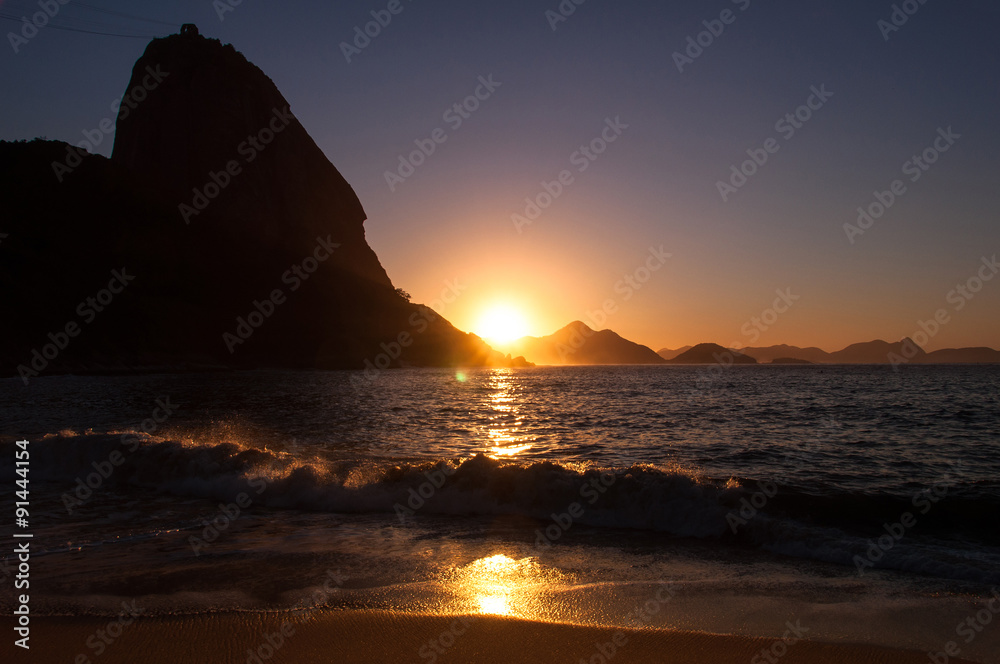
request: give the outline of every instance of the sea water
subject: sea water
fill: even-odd
[[[17,379],[0,381],[0,497],[14,501],[14,440],[30,440],[33,609],[44,614],[115,614],[123,601],[137,603],[147,615],[229,610],[258,611],[308,607],[375,608],[421,613],[492,614],[586,624],[778,636],[795,624],[810,638],[942,650],[949,639],[978,661],[999,662],[1000,640],[988,602],[1000,583],[1000,366],[843,366],[649,367],[503,369],[408,369],[379,372],[242,372],[211,374],[38,378],[25,388]],[[11,580],[15,562],[6,554],[0,576]]]

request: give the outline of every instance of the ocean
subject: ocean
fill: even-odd
[[[0,381],[0,496],[6,505],[15,502],[15,440],[29,440],[32,544],[32,610],[41,615],[117,615],[125,602],[147,616],[360,608],[422,614],[501,615],[576,624],[780,636],[794,625],[811,639],[942,651],[951,640],[973,661],[1000,662],[1000,635],[989,603],[1000,583],[1000,367],[986,366],[815,366],[690,367],[544,367],[524,369],[400,369],[367,376],[361,372],[251,372],[103,377],[63,376]],[[8,585],[18,562],[7,551],[0,574]],[[413,661],[431,660],[415,643]]]

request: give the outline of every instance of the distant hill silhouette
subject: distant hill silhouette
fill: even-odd
[[[785,345],[743,348],[739,351],[754,358],[763,363],[775,363],[778,358],[801,360],[819,364],[841,363],[846,364],[891,364],[894,360],[898,363],[902,360],[915,364],[954,363],[1000,363],[1000,351],[984,347],[953,349],[944,349],[927,353],[911,339],[907,338],[893,343],[880,340],[853,344],[841,350],[830,353],[814,347],[804,348]]]
[[[524,337],[504,348],[515,355],[520,355],[537,364],[550,365],[607,365],[630,364],[662,364],[666,362],[650,348],[624,339],[611,330],[595,331],[582,322],[576,321],[548,336],[542,337]]]
[[[827,363],[832,361],[830,354],[816,347],[801,348],[796,346],[781,345],[766,347],[751,347],[739,349],[742,353],[755,358],[759,363],[770,363],[779,358],[788,358],[805,360],[815,363]]]
[[[665,360],[671,360],[673,359],[682,353],[692,348],[692,346],[688,345],[675,350],[667,348],[662,348],[656,353]]]
[[[153,40],[135,65],[127,91],[149,83],[152,70],[160,82],[132,107],[121,106],[112,159],[86,154],[61,142],[0,143],[0,190],[6,207],[0,278],[5,295],[0,354],[4,374],[11,374],[71,321],[83,328],[42,372],[195,367],[303,367],[348,368],[407,365],[503,365],[511,363],[475,336],[461,332],[426,308],[410,303],[398,293],[364,237],[365,212],[354,191],[307,134],[272,81],[231,46],[191,34]],[[91,321],[81,319],[76,306],[108,285],[112,270],[124,269],[135,279]],[[281,303],[267,303],[280,290]]]
[[[909,361],[918,362],[927,354],[921,348],[908,339],[892,343],[879,340],[863,343],[857,343],[830,354],[831,361],[835,363],[856,364],[870,364],[889,363],[891,356],[908,357],[913,353],[906,353],[907,344],[917,352]]]
[[[703,343],[674,350],[665,348],[651,355],[651,348],[626,340],[610,330],[595,331],[580,321],[575,321],[549,336],[541,337],[525,337],[504,347],[504,351],[523,356],[532,362],[545,365],[668,364],[766,364],[789,365],[828,364],[889,364],[893,361],[918,364],[943,363],[1000,363],[1000,352],[989,348],[949,349],[926,353],[909,338],[892,343],[879,340],[851,345],[839,351],[830,353],[819,348],[783,345],[729,349],[715,343]]]
[[[943,349],[927,353],[922,360],[923,363],[953,363],[957,364],[972,363],[1000,363],[1000,351],[985,347],[970,347],[957,349]]]
[[[674,364],[757,364],[757,360],[749,356],[713,343],[701,343],[680,354],[668,362]]]

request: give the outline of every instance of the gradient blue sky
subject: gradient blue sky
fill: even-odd
[[[88,4],[176,23],[195,22],[204,34],[233,44],[275,81],[308,131],[356,190],[369,215],[367,237],[396,285],[429,303],[457,279],[463,294],[441,310],[456,326],[475,331],[483,309],[505,301],[523,310],[531,334],[546,334],[614,299],[618,307],[605,326],[656,349],[700,342],[816,345],[833,351],[852,342],[911,335],[940,308],[949,311],[950,319],[926,348],[979,345],[1000,346],[1000,277],[989,282],[958,311],[948,292],[975,275],[982,258],[999,253],[1000,57],[996,36],[1000,11],[990,0],[929,1],[886,43],[876,24],[891,14],[893,2],[754,1],[687,2],[587,1],[553,32],[545,16],[558,0],[491,3],[409,1],[364,51],[347,64],[339,45],[388,2],[243,2],[220,21],[210,0],[163,3],[90,0]],[[15,139],[43,136],[75,142],[109,115],[147,41],[43,30],[15,55],[6,40],[0,50],[0,138]],[[902,164],[931,145],[940,126],[963,136],[874,226],[850,245],[842,225],[856,221],[856,209],[903,175]],[[629,127],[534,223],[518,234],[510,217],[569,165],[572,152],[598,136],[606,118],[620,117]],[[782,147],[739,192],[723,203],[715,183],[772,135]],[[670,57],[726,7],[735,10],[736,21],[681,74]],[[450,138],[392,193],[383,174],[439,126]],[[773,125],[823,84],[835,94],[791,140],[782,139]],[[459,129],[452,131],[441,115],[491,74],[502,85]],[[673,255],[627,302],[616,282],[643,264],[650,247],[662,247]],[[70,2],[55,21],[96,20],[162,36],[172,29],[96,14]],[[742,331],[787,288],[800,298],[756,339]],[[36,3],[4,0],[0,11],[21,16]],[[17,24],[0,20],[5,34]]]

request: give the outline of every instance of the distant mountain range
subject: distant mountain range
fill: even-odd
[[[783,344],[774,346],[754,348],[752,347],[740,349],[743,353],[754,358],[760,363],[771,363],[779,359],[792,359],[817,363],[828,363],[834,361],[829,353],[819,348],[813,347],[802,348]]]
[[[657,354],[665,360],[671,360],[692,348],[692,346],[688,345],[674,350],[667,348],[660,349]]]
[[[892,343],[880,340],[849,345],[844,349],[830,353],[815,347],[802,348],[794,346],[780,345],[765,347],[751,347],[739,349],[741,353],[754,358],[761,363],[785,363],[789,360],[802,361],[819,364],[880,364],[904,361],[921,364],[950,363],[1000,363],[1000,351],[985,347],[978,347],[954,349],[944,349],[927,353],[910,339],[906,339]]]
[[[659,364],[665,364],[664,360],[650,348],[627,340],[610,330],[595,331],[582,322],[576,321],[547,336],[541,337],[524,337],[511,344],[501,347],[503,352],[516,356],[522,356],[537,364],[556,365]]]
[[[690,348],[668,361],[672,364],[752,364],[757,364],[757,359],[713,343],[702,343]]]
[[[816,347],[801,347],[786,345],[732,349],[713,343],[706,343],[674,349],[664,348],[656,353],[648,347],[625,339],[611,330],[596,331],[580,321],[576,321],[550,335],[541,337],[525,337],[500,348],[503,352],[525,357],[528,361],[543,365],[686,364],[873,364],[910,363],[922,364],[949,363],[1000,363],[1000,351],[984,347],[939,350],[927,353],[909,338],[896,342],[878,340],[853,344],[841,350],[828,352]]]

